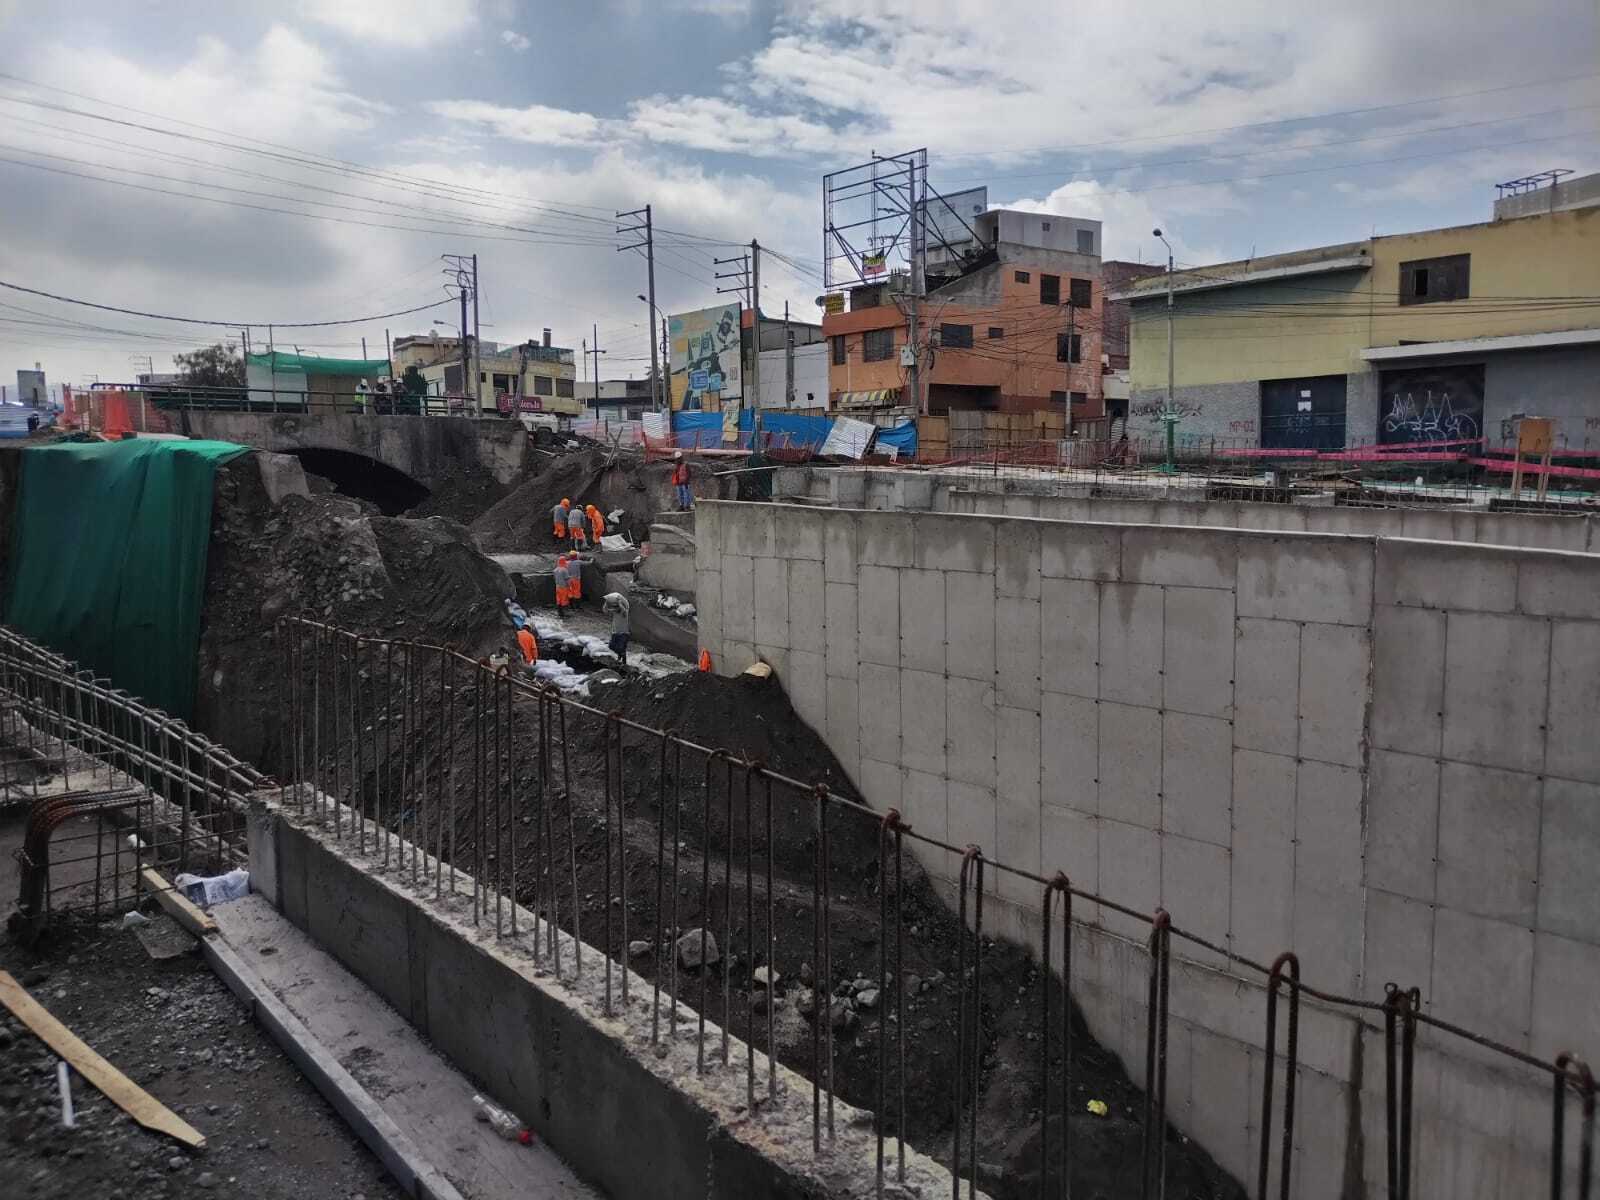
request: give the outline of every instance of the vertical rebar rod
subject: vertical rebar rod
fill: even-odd
[[[567,820],[567,836],[572,902],[572,935],[574,954],[574,977],[581,980],[583,940],[581,932],[581,902],[576,857],[576,832],[571,781],[569,741],[566,723],[566,706],[558,704],[562,760],[562,787]]]
[[[454,720],[453,689],[449,687],[450,650],[441,645],[439,667],[439,708],[435,718],[443,721],[442,733],[436,747],[438,791],[439,795],[435,805],[435,854],[434,871],[436,900],[443,897],[447,830],[453,844],[454,826],[453,755],[455,731]],[[453,894],[454,852],[452,844],[449,848]]]
[[[492,821],[493,825],[495,929],[496,938],[502,936],[504,883],[503,781],[505,748],[502,738],[503,710],[506,698],[502,684],[506,668],[500,668],[500,672],[489,677],[494,696],[493,725],[494,766],[493,803]]]
[[[730,1033],[733,1018],[731,1008],[732,950],[733,939],[732,918],[734,856],[734,760],[729,756],[725,761],[725,826],[727,845],[724,861],[724,903],[723,922],[724,936],[721,959],[723,987],[721,1038],[721,1060],[724,1067],[730,1066]]]
[[[365,811],[365,775],[362,748],[365,710],[361,701],[361,674],[360,659],[363,640],[358,634],[354,639],[351,674],[352,692],[352,737],[354,764],[354,778],[352,792],[352,815],[356,824],[358,853],[365,853],[366,816]]]
[[[700,980],[698,1011],[697,1072],[704,1073],[705,1028],[709,989],[709,976],[706,961],[710,919],[710,878],[712,851],[711,819],[713,789],[712,784],[714,764],[721,758],[726,758],[726,752],[718,749],[707,756],[704,769],[703,814],[702,832],[703,842],[701,877],[700,931],[698,965]]]
[[[621,1001],[624,1012],[628,1008],[630,997],[630,972],[627,965],[627,949],[629,941],[629,912],[627,847],[624,737],[625,730],[619,710],[615,714],[616,744],[616,786],[619,912],[620,918],[620,957]]]
[[[1063,1050],[1060,1113],[1062,1132],[1059,1163],[1063,1197],[1071,1198],[1070,1161],[1070,1087],[1072,1054],[1071,1033],[1071,885],[1065,873],[1058,874],[1045,886],[1042,899],[1042,932],[1043,994],[1041,1080],[1042,1112],[1040,1154],[1041,1198],[1048,1198],[1051,1171],[1050,1154],[1051,1077],[1050,1066],[1052,1042],[1051,994],[1052,982],[1052,901],[1055,894],[1060,893],[1062,910],[1062,1035]]]
[[[668,730],[663,730],[659,740],[657,811],[657,837],[655,925],[652,959],[654,971],[651,1018],[651,1045],[659,1044],[660,1002],[664,964],[662,960],[662,947],[666,940],[664,926],[665,914],[667,797],[667,749],[674,735]]]
[[[770,1102],[775,1102],[777,1095],[777,1054],[775,1038],[776,966],[774,890],[774,863],[772,781],[770,776],[764,774],[765,790],[766,892],[766,963],[768,971],[767,990],[767,1021],[768,1097]]]
[[[1280,1193],[1283,1200],[1288,1200],[1290,1188],[1293,1120],[1297,1069],[1297,1040],[1299,997],[1299,969],[1297,957],[1290,951],[1279,955],[1271,965],[1267,988],[1262,1107],[1258,1169],[1258,1200],[1267,1200],[1268,1190],[1273,1112],[1272,1101],[1276,1060],[1276,1026],[1278,994],[1281,986],[1287,982],[1289,990],[1289,1009],[1285,1066],[1284,1111],[1280,1171]]]
[[[504,675],[506,696],[505,710],[507,755],[507,784],[509,809],[507,854],[510,880],[509,895],[511,937],[515,940],[518,934],[517,861],[517,840],[520,823],[519,814],[521,808],[516,783],[515,722],[514,724],[515,692],[511,675],[508,669]]]
[[[754,845],[753,828],[754,806],[752,785],[757,767],[753,760],[748,760],[744,782],[746,851],[745,858],[746,923],[745,930],[749,962],[751,963],[752,978],[747,989],[746,1018],[745,1026],[747,1051],[747,1112],[753,1115],[755,1108],[754,1082],[755,1078],[755,989],[753,976],[755,956],[754,867]],[[771,970],[769,965],[768,978],[770,983]],[[729,965],[734,961],[730,952]]]
[[[607,1016],[613,1015],[612,988],[613,963],[612,916],[612,843],[611,814],[612,810],[612,729],[618,718],[618,713],[607,714],[602,730],[604,801],[603,833],[604,839],[603,907],[604,913],[604,939],[602,945],[604,961],[604,1011]]]
[[[678,979],[678,956],[676,950],[676,940],[679,930],[678,887],[681,844],[682,788],[682,742],[674,740],[674,783],[672,849],[672,866],[670,892],[671,915],[667,933],[673,945],[668,951],[669,990],[670,998],[669,1035],[675,1041],[677,1031],[679,986]]]

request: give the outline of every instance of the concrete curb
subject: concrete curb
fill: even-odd
[[[460,1192],[424,1158],[415,1144],[405,1135],[363,1087],[323,1047],[218,933],[199,939],[207,963],[237,997],[250,1008],[252,1015],[376,1156],[405,1191],[416,1200],[464,1200]]]

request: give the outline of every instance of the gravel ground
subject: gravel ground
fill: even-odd
[[[193,1154],[171,1139],[140,1128],[81,1077],[72,1076],[78,1128],[61,1129],[54,1054],[0,1007],[0,1188],[6,1199],[127,1200],[215,1194],[264,1200],[399,1200],[403,1195],[375,1159],[196,955],[152,962],[133,933],[107,925],[84,928],[40,958],[0,935],[0,967],[19,979],[32,995],[80,1038],[208,1137],[207,1149]]]

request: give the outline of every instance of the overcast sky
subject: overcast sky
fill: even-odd
[[[896,0],[546,0],[283,0],[270,4],[76,0],[71,6],[0,1],[0,279],[42,291],[155,313],[267,325],[351,318],[440,302],[427,312],[360,325],[277,333],[279,344],[328,354],[381,356],[385,325],[397,336],[450,320],[438,255],[479,253],[486,340],[519,341],[552,326],[557,343],[576,347],[598,325],[605,377],[642,373],[648,364],[642,259],[616,249],[612,213],[652,203],[662,232],[657,284],[661,309],[678,312],[716,302],[713,259],[756,237],[797,262],[766,261],[762,309],[816,319],[823,173],[878,154],[928,147],[931,182],[942,191],[987,183],[991,203],[1103,219],[1105,256],[1156,260],[1155,224],[1191,264],[1488,218],[1497,181],[1552,167],[1600,167],[1600,6],[1593,0],[1539,0],[1497,5],[1470,0],[1123,2]],[[172,352],[216,337],[218,331],[102,312],[0,289],[0,383],[38,359],[54,382],[130,378],[141,355],[168,370]]]

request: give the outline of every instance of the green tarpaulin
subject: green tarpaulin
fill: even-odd
[[[280,373],[295,373],[302,372],[313,375],[354,377],[375,379],[389,374],[389,359],[345,359],[321,357],[284,352],[248,355],[247,364]]]
[[[111,679],[114,685],[175,715],[189,718],[194,700],[200,618],[217,464],[248,451],[246,447],[219,441],[132,439],[115,442],[63,444],[25,449],[11,536],[11,560],[4,621],[22,634]]]

